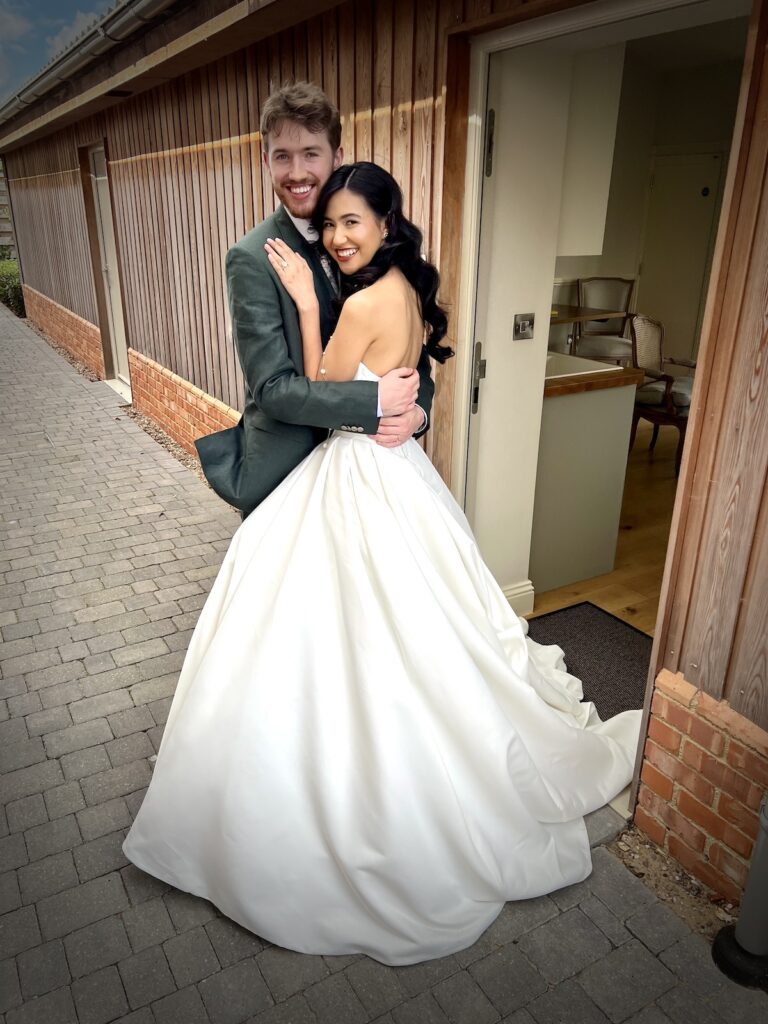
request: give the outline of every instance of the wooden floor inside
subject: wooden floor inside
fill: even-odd
[[[653,427],[641,421],[628,463],[614,572],[536,595],[532,616],[556,610],[584,601],[589,601],[650,635],[654,632],[677,481],[674,471],[674,457],[678,439],[677,430],[661,427],[654,453],[647,451]]]

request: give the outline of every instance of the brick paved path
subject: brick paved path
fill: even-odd
[[[5,1024],[198,1024],[363,1024],[442,1024],[635,1022],[639,1024],[741,1022],[768,1019],[768,999],[729,984],[710,964],[708,947],[604,849],[596,849],[591,879],[568,890],[508,907],[475,946],[451,958],[394,970],[363,957],[304,956],[272,947],[232,924],[205,902],[170,889],[125,863],[122,839],[144,793],[189,634],[239,518],[119,410],[120,398],[103,383],[89,383],[0,305],[0,772],[0,1020]],[[615,812],[603,811],[589,823],[596,841],[615,830]]]

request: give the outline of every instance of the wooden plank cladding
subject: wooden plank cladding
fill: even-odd
[[[81,188],[79,167],[69,168],[11,179],[17,241],[23,264],[25,283],[93,324],[98,322]],[[15,153],[7,161],[13,168]]]
[[[307,77],[319,83],[340,106],[346,160],[374,159],[392,171],[403,187],[407,213],[425,232],[425,248],[432,259],[439,260],[442,165],[446,30],[464,22],[517,7],[519,2],[424,1],[416,5],[406,0],[351,0],[298,25],[8,154],[13,201],[19,204],[20,244],[25,278],[32,287],[94,323],[99,323],[83,206],[78,149],[97,142],[106,144],[129,346],[230,406],[241,405],[243,384],[229,325],[222,265],[225,251],[236,239],[274,209],[274,197],[260,156],[259,111],[269,93],[285,81]],[[439,388],[450,419],[452,388]],[[42,236],[52,244],[36,244]]]

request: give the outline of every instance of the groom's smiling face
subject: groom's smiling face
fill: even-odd
[[[311,132],[306,127],[285,120],[278,125],[276,130],[270,132],[267,140],[268,148],[264,155],[264,161],[269,170],[276,196],[293,216],[307,219],[311,217],[315,209],[320,191],[332,172],[342,163],[344,151],[340,148],[334,152],[328,140],[326,132]]]

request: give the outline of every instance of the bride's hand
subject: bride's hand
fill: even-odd
[[[283,240],[270,238],[264,246],[270,263],[299,310],[312,310],[317,306],[317,302],[312,271],[305,259],[298,253],[293,251]]]

